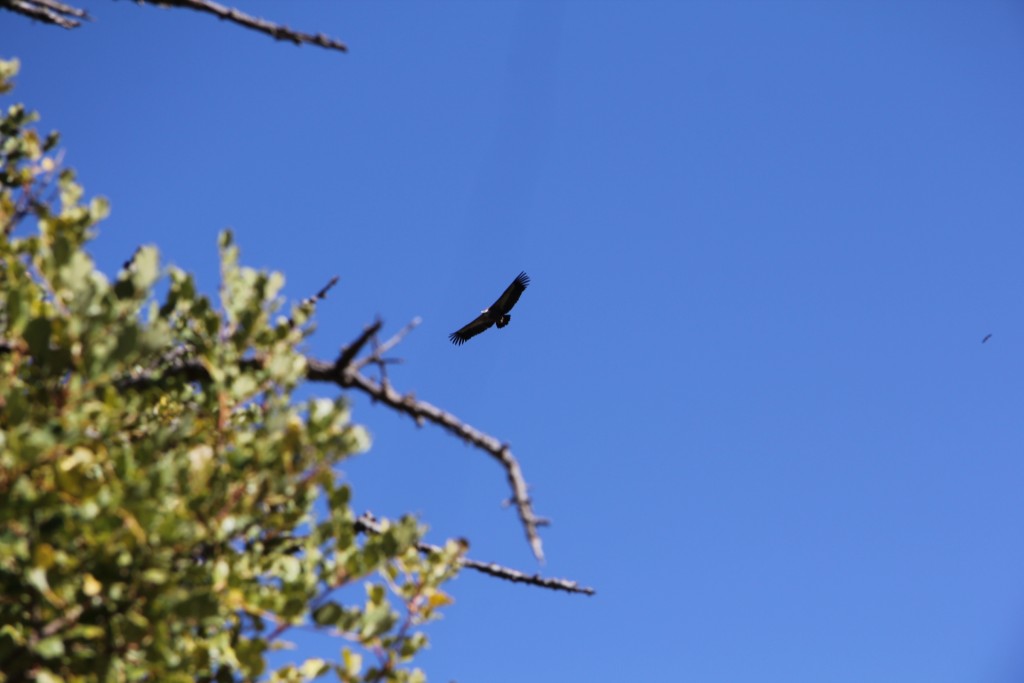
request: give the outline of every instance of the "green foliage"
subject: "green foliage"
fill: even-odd
[[[451,601],[440,587],[454,575],[461,549],[456,543],[426,558],[415,549],[422,531],[413,518],[385,524],[383,534],[357,539],[349,489],[336,481],[333,465],[368,446],[364,430],[352,424],[344,400],[314,399],[297,405],[291,394],[303,378],[306,361],[297,348],[310,332],[311,304],[299,304],[283,316],[282,276],[242,267],[230,232],[220,236],[222,275],[220,308],[198,292],[191,275],[168,268],[166,295],[157,303],[153,288],[162,278],[157,249],[143,246],[112,282],[97,270],[84,249],[108,207],[100,198],[86,203],[71,171],[59,171],[52,155],[57,135],[42,138],[30,127],[36,116],[13,104],[0,122],[0,500],[0,681],[303,681],[329,674],[345,682],[424,680],[408,663],[427,640],[415,629]],[[266,657],[295,626],[336,633],[347,640],[338,660],[311,659],[270,672]],[[0,62],[0,92],[8,90],[17,62]],[[38,229],[20,237],[19,227],[34,220]],[[366,599],[353,597],[360,582],[366,585]],[[327,512],[313,514],[317,500]]]

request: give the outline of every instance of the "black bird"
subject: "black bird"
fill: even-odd
[[[455,345],[460,345],[494,325],[501,328],[509,324],[511,317],[509,313],[531,281],[525,272],[521,272],[506,289],[498,299],[488,308],[483,310],[477,318],[460,329],[448,336]]]
[[[987,342],[993,335],[990,333],[986,335],[985,336],[982,340],[982,342],[983,344]]]

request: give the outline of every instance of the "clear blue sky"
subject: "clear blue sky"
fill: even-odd
[[[379,312],[394,331],[416,315],[425,321],[400,347],[393,382],[511,443],[530,481],[538,513],[551,517],[544,572],[596,586],[596,598],[551,593],[464,573],[452,587],[457,602],[430,631],[434,647],[419,660],[434,682],[697,681],[704,683],[1017,683],[1024,678],[1024,5],[1018,2],[238,2],[245,10],[348,41],[350,55],[282,44],[198,14],[92,0],[95,22],[71,33],[0,13],[0,52],[24,60],[16,97],[44,113],[43,128],[57,127],[88,191],[109,196],[114,210],[92,252],[110,273],[141,243],[157,243],[169,261],[196,272],[209,293],[217,287],[215,233],[232,225],[248,264],[284,271],[291,298],[307,297],[336,273],[342,282],[322,306],[311,353],[330,358]],[[447,436],[358,399],[355,416],[373,431],[374,449],[345,466],[359,509],[423,515],[435,541],[464,534],[478,558],[536,571],[494,462]],[[454,348],[445,337],[487,305],[521,269],[534,279],[507,326]],[[337,655],[337,642],[303,639],[304,652]]]

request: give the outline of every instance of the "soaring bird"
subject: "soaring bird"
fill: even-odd
[[[521,272],[490,307],[483,310],[477,318],[460,329],[448,336],[455,345],[460,345],[494,325],[501,328],[509,324],[511,317],[509,313],[531,281],[525,272]]]

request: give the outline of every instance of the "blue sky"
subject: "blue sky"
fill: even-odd
[[[511,443],[531,484],[537,511],[555,522],[544,533],[548,572],[597,587],[596,598],[554,594],[465,573],[451,587],[457,602],[430,631],[433,647],[419,660],[434,681],[697,681],[715,683],[1011,682],[1024,678],[1024,315],[1024,5],[1012,2],[325,2],[238,2],[247,11],[348,41],[350,55],[282,44],[197,14],[95,0],[86,4],[97,21],[71,33],[0,13],[0,52],[24,61],[15,96],[43,113],[43,128],[57,128],[87,190],[111,198],[113,210],[92,253],[112,273],[139,243],[156,243],[168,261],[194,271],[209,293],[217,287],[215,233],[233,226],[247,264],[284,271],[289,297],[305,298],[337,273],[342,281],[320,308],[310,352],[328,359],[379,313],[393,332],[417,315],[424,322],[400,347],[392,382]],[[475,557],[535,571],[498,467],[481,453],[357,398],[355,417],[373,431],[373,450],[344,466],[359,508],[386,515],[416,512],[431,525],[430,540],[467,536]],[[533,279],[506,327],[454,348],[445,337],[490,303],[521,269]],[[341,643],[313,638],[303,651],[334,656]]]

